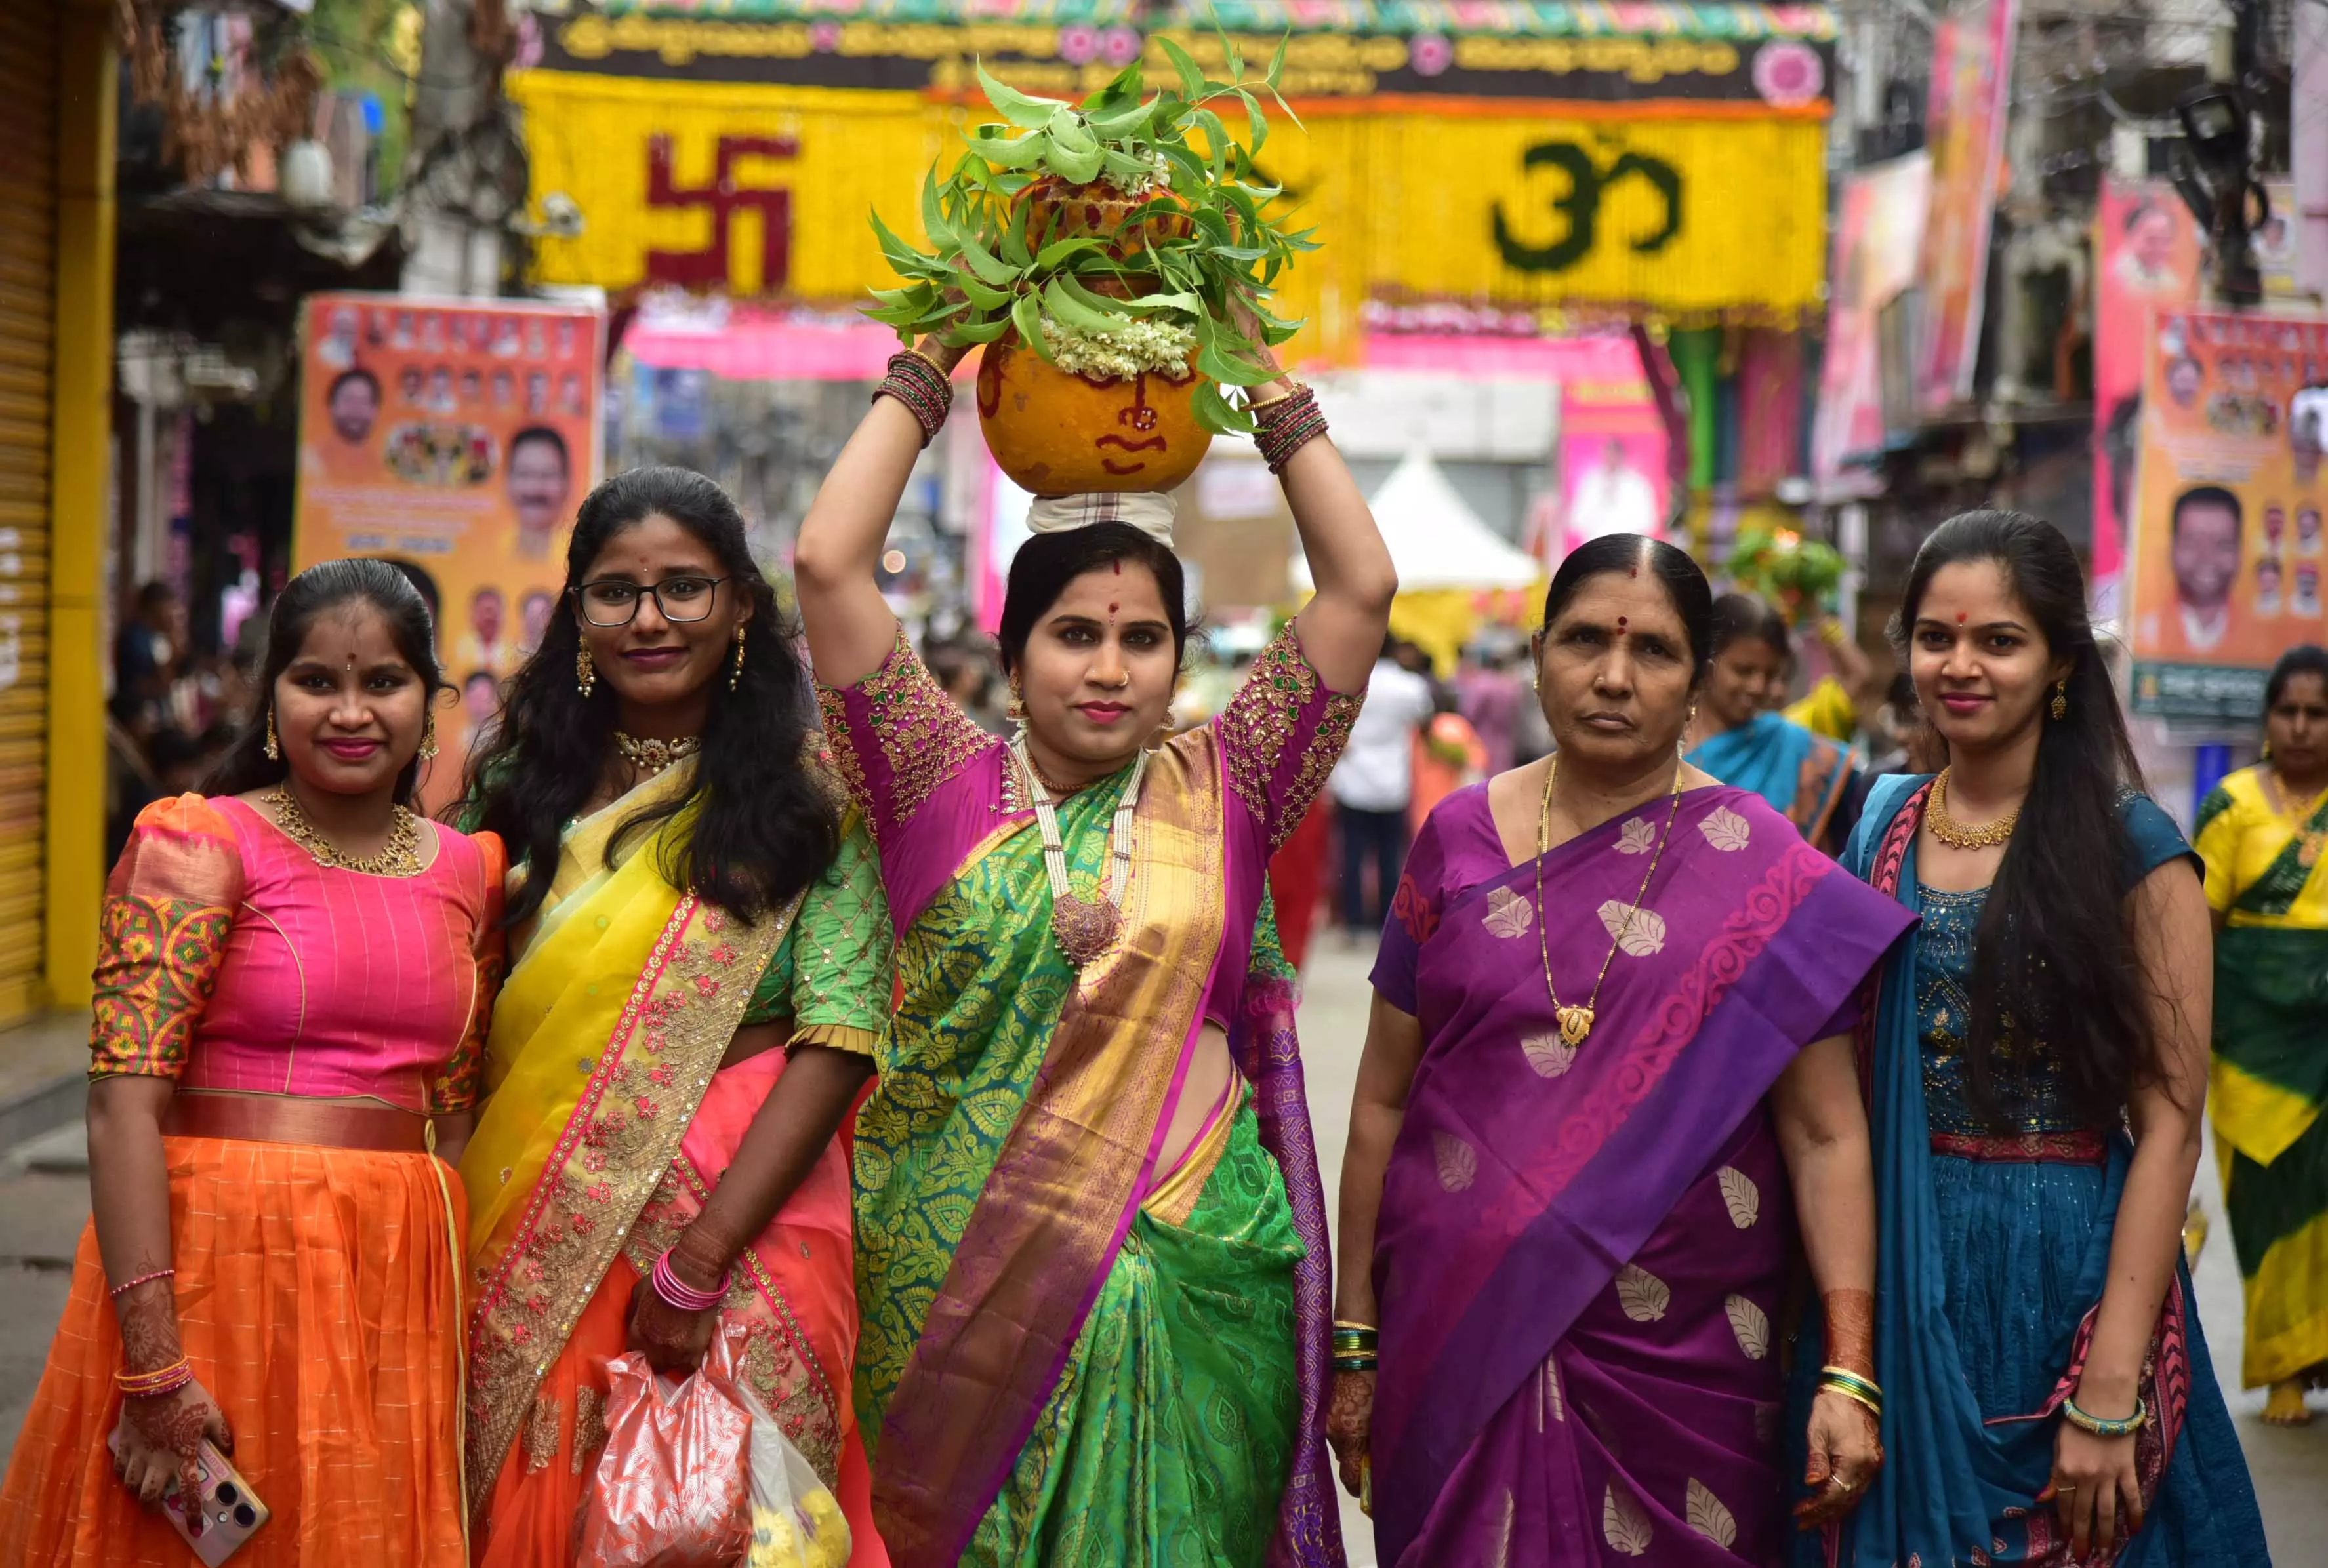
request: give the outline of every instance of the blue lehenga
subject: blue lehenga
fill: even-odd
[[[2133,1146],[2124,1129],[2085,1126],[2070,1108],[2044,1047],[2000,1096],[2007,1131],[1976,1117],[1967,1103],[1963,1056],[1975,938],[1986,892],[1943,893],[1917,884],[1913,845],[1928,780],[1899,776],[1880,782],[1845,862],[1922,917],[1888,964],[1861,1065],[1870,1090],[1879,1213],[1878,1373],[1885,1392],[1885,1469],[1842,1530],[1834,1559],[1818,1535],[1798,1537],[1793,1561],[1802,1567],[2067,1563],[2068,1546],[2052,1506],[2035,1501],[2050,1478],[2060,1399],[2071,1387],[2107,1274],[2109,1244]],[[2115,1557],[2115,1568],[2267,1568],[2269,1559],[2251,1483],[2195,1312],[2188,1273],[2178,1268],[2145,1376],[2145,1395],[2161,1418],[2137,1437],[2136,1463],[2148,1507],[2145,1524]],[[2128,883],[2191,851],[2171,820],[2148,798],[2129,795],[2124,815],[2134,851]],[[1807,1404],[1817,1357],[1798,1356],[1796,1405]],[[1791,1475],[1801,1475],[1800,1421],[1795,1420]],[[1816,1344],[1815,1317],[1800,1343]]]

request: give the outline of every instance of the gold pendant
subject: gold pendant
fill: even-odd
[[[1120,914],[1112,903],[1069,895],[1055,897],[1052,921],[1056,939],[1071,964],[1079,970],[1103,954],[1116,935]]]
[[[1563,1041],[1571,1047],[1580,1046],[1589,1035],[1594,1024],[1594,1009],[1586,1006],[1569,1006],[1556,1009],[1556,1018]]]

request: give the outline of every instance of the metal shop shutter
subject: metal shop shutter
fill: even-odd
[[[0,5],[0,1024],[30,1013],[39,1000],[43,948],[42,875],[52,346],[57,225],[57,16],[52,0]]]

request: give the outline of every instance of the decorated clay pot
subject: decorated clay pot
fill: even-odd
[[[1009,333],[983,351],[977,384],[982,433],[999,466],[1016,484],[1037,495],[1061,495],[1098,492],[1149,492],[1174,489],[1195,473],[1213,438],[1194,416],[1193,397],[1203,378],[1192,371],[1179,380],[1158,372],[1103,380],[1061,371]]]
[[[997,463],[1016,484],[1037,494],[1056,495],[1106,491],[1158,492],[1178,486],[1194,472],[1212,438],[1194,417],[1191,403],[1201,376],[1146,374],[1127,378],[1103,378],[1063,372],[1022,343],[1014,331],[984,350],[977,384],[982,430]],[[1108,239],[1112,254],[1128,259],[1150,239],[1185,235],[1190,221],[1184,214],[1154,214],[1132,223],[1130,216],[1155,198],[1128,196],[1104,180],[1079,185],[1049,174],[1029,184],[1016,200],[1028,209],[1028,231],[1034,245],[1084,236]],[[1087,284],[1096,293],[1121,296],[1129,291],[1116,279],[1102,277]]]
[[[1159,197],[1185,207],[1178,197],[1166,189],[1135,198],[1126,195],[1106,180],[1076,185],[1056,175],[1045,175],[1028,185],[1014,200],[1028,211],[1028,236],[1035,247],[1060,239],[1089,236],[1112,239],[1109,251],[1119,259],[1128,258],[1150,239],[1183,238],[1190,231],[1190,220],[1184,214],[1153,214],[1127,228],[1131,213]]]

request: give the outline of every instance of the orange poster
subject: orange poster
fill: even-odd
[[[2323,508],[2328,506],[2328,320],[2161,310],[2147,346],[2141,416],[2143,428],[2128,604],[2137,710],[2174,716],[2253,720],[2259,713],[2264,673],[2291,644],[2328,641]]]
[[[294,552],[296,568],[350,555],[394,559],[420,587],[436,617],[438,659],[457,696],[436,709],[441,755],[423,785],[432,808],[452,798],[471,742],[498,709],[502,687],[540,639],[563,584],[565,543],[577,505],[599,474],[599,399],[605,324],[601,311],[501,301],[434,301],[394,295],[322,294],[307,300]]]

